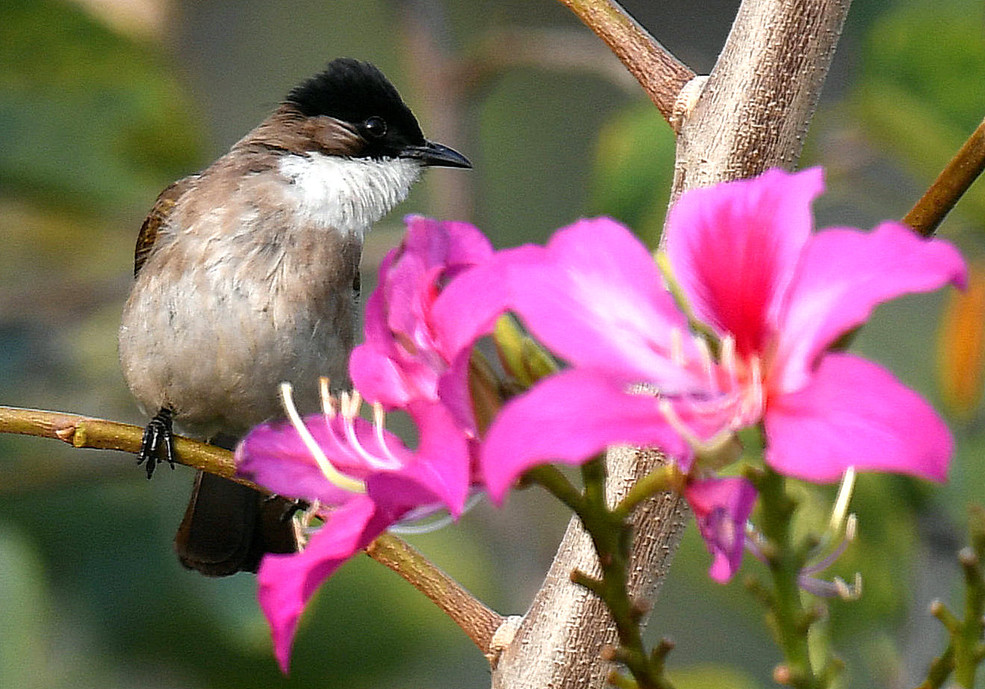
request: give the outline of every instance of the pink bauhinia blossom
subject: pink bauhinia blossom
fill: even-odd
[[[762,422],[766,432],[766,462],[780,473],[822,483],[838,479],[849,467],[903,473],[943,481],[953,446],[948,429],[929,405],[880,366],[854,355],[828,351],[838,338],[864,322],[878,304],[906,293],[924,292],[964,280],[965,268],[959,253],[944,241],[923,239],[897,223],[884,223],[869,233],[843,227],[814,233],[811,204],[823,187],[821,170],[813,169],[795,175],[772,169],[760,177],[692,191],[682,196],[669,215],[664,242],[672,272],[694,317],[715,336],[712,342],[694,331],[664,283],[649,251],[622,226],[608,219],[584,220],[557,232],[546,247],[527,246],[504,252],[450,284],[442,298],[460,314],[476,298],[506,303],[536,338],[570,366],[504,406],[483,443],[481,467],[484,484],[497,501],[525,470],[545,462],[581,463],[614,443],[660,447],[689,472],[694,451],[718,448],[740,429]],[[695,504],[697,512],[738,515],[737,484],[728,484],[732,493],[713,509]],[[439,310],[438,330],[453,341],[456,325]],[[725,560],[734,564],[736,551],[736,538]],[[721,579],[734,569],[715,564]]]
[[[715,581],[727,582],[740,566],[744,549],[746,523],[754,507],[756,492],[751,483],[739,477],[689,479],[682,492],[695,517],[701,535],[714,559],[708,573]]]
[[[814,168],[795,175],[774,169],[757,178],[691,191],[672,208],[666,230],[666,250],[673,273],[696,317],[711,328],[724,345],[720,365],[725,370],[727,386],[754,391],[752,397],[761,402],[751,415],[764,423],[767,441],[765,462],[783,474],[817,482],[835,481],[849,469],[903,473],[939,481],[945,480],[953,445],[950,433],[932,407],[883,368],[861,357],[828,350],[842,336],[865,322],[878,304],[905,294],[931,291],[949,283],[962,286],[966,277],[965,263],[956,248],[941,240],[921,238],[900,223],[884,222],[868,233],[852,228],[833,228],[814,233],[810,204],[823,189],[822,170]]]
[[[341,403],[329,398],[326,383],[324,414],[299,419],[287,394],[284,401],[292,422],[265,424],[253,430],[236,451],[237,473],[283,496],[305,500],[324,522],[298,555],[265,555],[258,574],[260,604],[270,623],[277,660],[286,673],[292,642],[302,610],[319,585],[334,573],[338,567],[398,521],[420,518],[443,507],[457,517],[472,486],[474,430],[466,377],[472,341],[492,328],[498,307],[492,302],[461,315],[453,345],[439,339],[432,333],[431,314],[445,284],[463,270],[489,259],[493,250],[484,236],[471,225],[436,221],[414,216],[407,218],[408,233],[400,246],[389,253],[380,267],[380,283],[368,301],[364,343],[352,353],[349,370],[357,392],[342,397]],[[383,427],[383,408],[404,410],[417,425],[420,439],[416,450],[411,450]],[[372,401],[376,418],[374,424],[357,417],[361,397]]]
[[[419,424],[420,440],[416,450],[408,449],[398,438],[385,430],[379,405],[374,424],[356,416],[361,402],[357,396],[343,396],[341,403],[326,399],[326,412],[300,419],[286,397],[291,422],[264,424],[254,429],[236,450],[237,473],[284,496],[309,502],[312,514],[324,520],[300,553],[287,555],[266,554],[258,571],[259,603],[271,627],[275,655],[283,671],[287,673],[291,647],[301,612],[318,587],[349,559],[397,522],[446,508],[455,517],[461,512],[470,487],[470,460],[466,439],[443,406],[412,403],[408,409]]]
[[[525,247],[505,253],[448,287],[447,300],[454,301],[484,282],[504,282],[510,309],[517,313],[534,336],[571,366],[508,404],[491,427],[483,451],[482,469],[490,493],[498,499],[522,471],[544,461],[578,462],[614,443],[656,445],[676,457],[746,426],[764,421],[767,438],[766,461],[779,472],[813,481],[835,481],[849,467],[907,473],[935,480],[944,479],[952,445],[948,430],[926,402],[877,365],[854,355],[827,351],[839,337],[864,322],[877,304],[905,293],[929,291],[964,279],[964,264],[958,252],[945,241],[923,239],[897,223],[885,223],[868,233],[843,227],[814,233],[810,205],[823,186],[820,169],[794,174],[773,170],[759,177],[690,191],[671,209],[665,238],[670,267],[693,314],[716,335],[720,352],[714,358],[706,341],[689,329],[687,318],[664,287],[650,252],[621,225],[608,219],[581,221],[557,232],[546,247]]]

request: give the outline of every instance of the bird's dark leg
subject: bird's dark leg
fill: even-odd
[[[152,477],[157,465],[163,461],[167,461],[173,470],[175,463],[174,438],[172,426],[173,411],[167,407],[162,407],[150,421],[145,428],[137,461],[138,465],[146,463],[145,467],[148,480]]]

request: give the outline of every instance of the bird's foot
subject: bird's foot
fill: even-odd
[[[164,407],[152,418],[145,428],[137,461],[138,465],[146,463],[145,467],[148,479],[151,478],[158,464],[166,460],[173,470],[175,463],[174,439],[172,419],[173,413],[170,408]]]

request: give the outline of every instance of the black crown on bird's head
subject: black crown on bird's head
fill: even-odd
[[[425,139],[418,122],[393,85],[379,69],[370,63],[350,58],[338,58],[330,62],[325,70],[301,83],[290,92],[286,101],[307,117],[327,116],[355,125],[366,138],[388,138],[390,144],[402,144],[423,145]]]
[[[365,145],[356,155],[369,158],[397,158],[412,159],[423,165],[465,168],[471,167],[471,163],[458,152],[446,146],[426,140],[416,118],[400,96],[396,89],[377,67],[369,63],[349,58],[337,58],[329,63],[325,70],[295,87],[288,96],[285,102],[306,117],[327,116],[346,123],[358,133]]]

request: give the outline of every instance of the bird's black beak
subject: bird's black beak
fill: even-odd
[[[438,143],[426,141],[423,146],[407,146],[402,153],[402,157],[412,158],[422,161],[423,165],[460,168],[472,168],[472,164],[466,157],[449,147]]]

